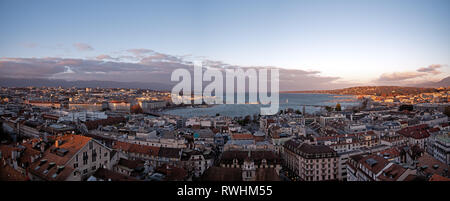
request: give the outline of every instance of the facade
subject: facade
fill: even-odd
[[[390,162],[381,156],[374,154],[368,155],[356,155],[351,157],[347,163],[347,181],[402,181],[406,179],[410,175],[415,175],[415,170],[411,169],[407,169],[397,164]]]
[[[111,162],[110,157],[111,149],[105,146],[92,138],[79,135],[63,135],[65,136],[56,137],[54,144],[49,147],[42,153],[42,157],[31,164],[29,174],[31,180],[65,180],[74,181],[85,180],[99,168],[108,167]],[[45,146],[42,143],[41,146]]]
[[[167,103],[166,101],[145,101],[141,103],[141,108],[142,108],[144,112],[148,112],[153,110],[162,108],[166,107]]]
[[[199,177],[209,168],[214,165],[214,153],[211,151],[206,151],[202,152],[197,150],[185,150],[184,152],[183,150],[181,161],[182,159],[182,165],[191,175],[195,177]]]
[[[302,180],[307,181],[338,180],[338,165],[339,159],[338,154],[336,151],[325,145],[312,145],[302,142],[297,139],[293,139],[285,143],[283,157],[285,166]]]
[[[434,145],[432,145],[433,154],[433,157],[445,164],[450,165],[450,138],[449,133],[447,133],[445,134],[437,135],[434,142]]]
[[[113,148],[119,152],[119,158],[124,158],[132,160],[140,160],[149,161],[149,163],[156,166],[157,165],[158,157],[159,152],[160,148],[155,146],[140,145],[132,143],[128,143],[118,141],[113,144]]]
[[[426,139],[431,136],[430,135],[428,131],[429,128],[427,124],[420,124],[420,125],[408,127],[402,129],[397,132],[401,135],[402,135],[408,139],[407,142],[408,145],[417,145],[422,149],[426,149],[426,143],[425,145]]]

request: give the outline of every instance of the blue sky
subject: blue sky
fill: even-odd
[[[294,0],[268,1],[264,0],[218,1],[213,0],[157,1],[121,1],[117,0],[73,1],[58,1],[0,0],[0,57],[28,58],[54,57],[88,59],[103,54],[117,56],[129,49],[138,48],[150,49],[165,54],[177,56],[190,55],[242,66],[272,66],[309,71],[321,71],[315,76],[326,76],[339,77],[338,82],[371,83],[385,76],[393,76],[413,73],[406,81],[437,80],[449,75],[450,35],[450,0],[320,0],[308,1]],[[423,75],[417,74],[417,69],[433,65],[441,65],[438,73]],[[78,43],[87,45],[93,49],[86,51],[75,48]]]

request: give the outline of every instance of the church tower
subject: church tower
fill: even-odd
[[[256,168],[254,162],[251,158],[251,151],[249,151],[248,154],[247,158],[244,161],[242,168],[242,177],[243,181],[255,181],[256,179]]]

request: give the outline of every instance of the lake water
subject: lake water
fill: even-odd
[[[282,93],[279,98],[280,104],[279,110],[289,108],[298,109],[302,111],[304,105],[330,106],[334,107],[338,103],[340,103],[342,108],[343,109],[350,106],[354,106],[359,104],[355,96],[338,95],[326,94],[305,94],[301,93],[295,94],[286,94]],[[222,104],[210,107],[204,108],[181,108],[177,109],[167,110],[162,113],[166,114],[177,115],[185,117],[202,116],[214,116],[218,113],[222,116],[228,116],[233,117],[260,114],[260,107],[268,107],[263,105],[257,104]],[[305,106],[306,113],[312,113],[320,111],[324,107]]]

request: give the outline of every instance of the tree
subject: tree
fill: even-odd
[[[411,105],[404,105],[406,104],[402,105],[399,107],[399,111],[408,110],[408,111],[412,111],[413,110],[413,106]]]
[[[301,110],[296,109],[298,110],[295,110],[295,113],[298,114],[303,114],[299,111]]]
[[[341,111],[341,107],[340,103],[337,103],[335,110],[337,111]]]
[[[447,106],[445,109],[444,114],[446,114],[449,118],[450,116],[450,106]]]
[[[134,104],[136,105],[132,105],[130,108],[130,112],[134,114],[144,113],[143,112],[143,111],[139,104]]]
[[[329,112],[330,112],[334,109],[333,108],[329,106],[325,106],[325,109]]]

